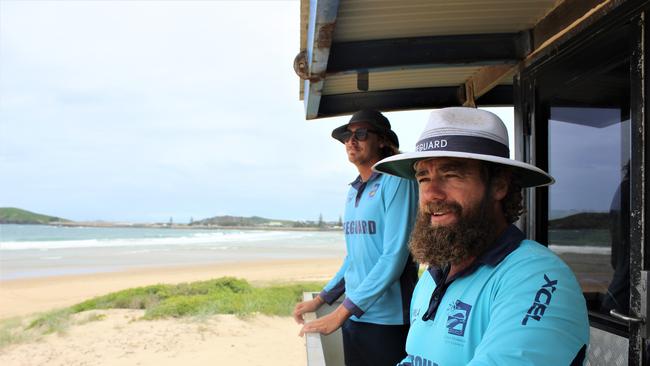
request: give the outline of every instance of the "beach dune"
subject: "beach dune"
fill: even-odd
[[[204,280],[227,276],[242,278],[254,284],[267,284],[277,282],[312,281],[326,281],[337,271],[341,263],[341,259],[306,259],[304,260],[270,260],[177,267],[147,268],[117,272],[24,279],[0,281],[0,319],[46,311],[75,304],[93,297],[124,289],[161,283],[172,284]]]
[[[243,319],[230,315],[218,315],[205,318],[169,319],[149,321],[137,320],[144,312],[140,310],[113,309],[80,313],[75,316],[80,323],[68,329],[65,334],[51,334],[28,343],[12,345],[0,350],[0,364],[7,366],[12,365],[218,365],[236,364],[257,365],[306,365],[304,339],[298,337],[299,326],[289,317],[273,317],[258,315]],[[240,277],[258,285],[302,281],[325,281],[333,275],[340,265],[342,259],[309,259],[305,260],[275,260],[183,267],[139,269],[116,273],[106,273],[4,281],[0,282],[0,318],[16,317],[72,305],[90,298],[123,289],[160,283],[177,283],[204,280],[226,276]],[[84,318],[93,318],[101,320],[83,322]]]
[[[306,365],[304,341],[297,335],[298,327],[290,318],[261,316],[244,319],[240,319],[232,315],[219,315],[204,319],[173,319],[150,321],[133,321],[143,315],[143,310],[92,311],[106,317],[100,321],[94,321],[72,327],[64,335],[52,334],[37,342],[13,346],[0,352],[0,365],[32,366],[37,365],[60,366],[85,365],[155,365],[159,366],[186,365]]]

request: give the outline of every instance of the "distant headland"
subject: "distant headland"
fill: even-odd
[[[2,207],[0,210],[0,224],[53,224],[70,223],[73,221],[57,217],[40,214],[17,208],[7,207]]]
[[[341,230],[342,224],[341,219],[337,222],[330,222],[324,221],[321,215],[317,221],[301,221],[270,219],[257,216],[248,217],[224,215],[198,220],[191,219],[189,223],[174,223],[171,217],[168,222],[146,223],[112,222],[102,221],[75,221],[63,218],[33,212],[18,208],[6,207],[0,207],[0,224],[43,225],[101,227],[131,227],[164,228],[212,229],[249,229],[272,230]]]

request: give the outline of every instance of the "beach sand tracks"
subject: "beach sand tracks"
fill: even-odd
[[[145,313],[141,310],[118,310],[96,310],[76,314],[73,320],[76,324],[67,329],[64,334],[50,334],[37,341],[10,346],[0,351],[0,364],[6,366],[21,365],[186,365],[223,364],[278,365],[305,365],[304,339],[297,337],[298,328],[290,317],[272,317],[258,315],[242,318],[232,315],[219,315],[202,318],[147,320],[138,320]]]

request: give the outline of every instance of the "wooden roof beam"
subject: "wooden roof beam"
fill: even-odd
[[[468,79],[464,84],[464,97],[461,103],[465,106],[475,107],[476,105],[475,100],[482,96],[498,85],[504,80],[512,76],[518,68],[518,64],[506,64],[500,65],[487,66],[482,68]]]
[[[532,31],[532,49],[535,50],[541,47],[544,43],[558,34],[567,28],[572,24],[600,5],[610,1],[608,0],[565,0],[554,9],[535,25]]]

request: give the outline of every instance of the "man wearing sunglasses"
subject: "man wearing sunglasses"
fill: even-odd
[[[346,199],[344,227],[347,254],[340,269],[315,299],[297,304],[293,314],[297,323],[304,323],[302,314],[315,311],[325,303],[331,304],[345,292],[347,298],[334,312],[304,325],[300,333],[317,332],[328,335],[342,326],[345,365],[394,365],[405,357],[404,345],[409,326],[409,307],[412,291],[417,280],[417,266],[410,258],[407,243],[417,210],[417,185],[412,181],[371,171],[372,166],[380,160],[398,153],[399,141],[387,118],[375,110],[361,110],[353,115],[348,123],[333,130],[332,137],[344,144],[349,161],[357,168],[359,175],[352,183]]]

